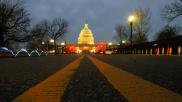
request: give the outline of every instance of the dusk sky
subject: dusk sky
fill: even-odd
[[[167,4],[171,3],[174,0],[26,0],[26,6],[31,15],[31,17],[33,24],[35,24],[40,21],[45,19],[50,20],[51,20],[56,17],[61,17],[65,19],[69,22],[69,32],[66,36],[67,41],[76,43],[77,42],[77,38],[86,20],[89,24],[89,28],[90,27],[94,34],[95,40],[95,42],[103,41],[108,42],[110,41],[115,42],[115,38],[114,40],[113,37],[116,33],[114,29],[117,24],[122,24],[126,25],[127,23],[127,18],[130,13],[135,9],[140,7],[141,8],[150,8],[152,15],[151,21],[152,29],[150,33],[149,38],[151,41],[154,36],[154,34],[166,24],[166,21],[161,19],[160,14],[160,12],[163,7]],[[176,21],[178,22],[182,22],[181,20]]]

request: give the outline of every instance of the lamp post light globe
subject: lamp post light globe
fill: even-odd
[[[53,46],[53,50],[49,52],[54,53],[56,54],[56,47],[55,40],[54,39],[50,39],[49,42],[50,42],[50,46]]]
[[[128,18],[128,21],[131,23],[133,23],[135,19],[136,18],[132,15],[131,14]]]
[[[114,44],[111,42],[108,43],[109,47],[110,46]]]
[[[63,42],[62,41],[61,46],[65,46],[65,43]]]
[[[46,42],[42,41],[42,45],[45,45],[45,43]]]
[[[54,40],[52,39],[51,38],[49,42],[51,43],[54,43]]]
[[[122,44],[125,44],[127,42],[124,40],[123,39]]]

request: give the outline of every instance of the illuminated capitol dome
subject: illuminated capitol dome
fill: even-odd
[[[78,38],[78,44],[81,45],[93,45],[94,43],[94,39],[92,31],[89,29],[88,24],[85,24],[84,28],[82,29]]]

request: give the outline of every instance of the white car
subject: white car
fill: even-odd
[[[104,53],[104,54],[109,55],[113,54],[113,51],[110,49],[106,49]]]

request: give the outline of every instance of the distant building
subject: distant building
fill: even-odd
[[[103,42],[101,42],[97,44],[95,44],[94,37],[93,33],[92,32],[87,23],[86,23],[80,33],[78,37],[78,41],[77,44],[67,44],[66,47],[67,50],[65,50],[69,53],[94,53],[106,51],[104,50],[107,48],[107,44],[106,44]],[[114,45],[110,45],[111,48]]]
[[[88,24],[85,24],[84,28],[82,29],[79,35],[78,40],[78,45],[94,45],[94,39],[92,31],[90,30]]]

